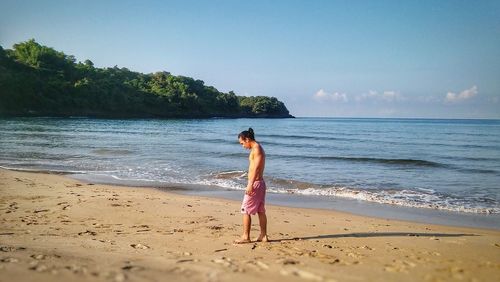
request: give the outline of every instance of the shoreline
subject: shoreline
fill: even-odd
[[[340,197],[326,197],[318,195],[307,195],[267,192],[268,204],[294,208],[319,209],[319,210],[345,212],[356,215],[398,220],[410,221],[418,223],[487,229],[500,231],[500,214],[486,214],[455,211],[388,204]],[[152,188],[167,192],[172,192],[181,194],[231,200],[237,202],[241,202],[242,196],[242,190],[236,190],[214,186],[213,189],[208,189],[206,185],[196,184],[170,184],[155,182],[146,182],[137,180],[111,180],[99,179],[99,181],[90,181],[86,174],[68,173],[67,177],[88,183],[98,183],[108,185],[131,187],[137,187]]]
[[[500,261],[497,253],[500,248],[500,232],[486,229],[457,227],[376,218],[328,210],[296,208],[268,205],[267,210],[271,243],[231,244],[241,233],[241,216],[239,212],[239,202],[222,199],[171,193],[152,188],[114,186],[81,182],[62,175],[13,171],[0,169],[0,273],[0,281],[14,280],[20,281],[150,281],[174,279],[180,281],[275,281],[285,279],[291,281],[356,281],[369,279],[375,281],[412,281],[487,280],[500,275]],[[252,236],[258,233],[258,222],[254,216]]]
[[[439,225],[452,227],[481,229],[493,231],[500,231],[500,215],[474,214],[469,213],[448,211],[391,205],[347,199],[324,199],[320,196],[310,196],[283,194],[272,194],[267,194],[268,201],[271,205],[286,208],[294,208],[345,213],[363,217],[376,218],[382,220],[395,220],[423,224]],[[218,199],[225,199],[238,202],[241,197],[241,191],[233,190],[210,191],[204,192],[180,189],[174,189],[165,191],[185,195],[200,196]],[[333,202],[336,206],[325,206]],[[464,217],[469,218],[464,223]],[[160,187],[156,189],[164,191]],[[307,202],[302,202],[305,198]]]
[[[475,213],[396,205],[338,197],[325,197],[317,195],[308,195],[277,193],[267,193],[268,204],[285,207],[313,209],[342,212],[355,215],[372,217],[383,219],[408,221],[416,223],[444,225],[452,227],[466,227],[500,231],[500,214],[491,214]],[[76,171],[50,171],[35,169],[25,169],[11,168],[0,166],[0,170],[34,173],[59,175],[86,183],[109,185],[117,187],[142,188],[152,188],[163,192],[230,200],[241,203],[242,195],[240,190],[229,189],[216,186],[212,189],[208,189],[207,185],[174,183],[160,183],[155,181],[147,182],[139,180],[117,180],[113,181],[105,180],[91,181],[86,175]]]

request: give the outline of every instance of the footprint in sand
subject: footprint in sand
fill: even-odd
[[[66,210],[70,208],[72,206],[67,202],[61,202],[56,205],[61,206],[62,206],[62,210]]]
[[[0,246],[0,251],[5,252],[10,252],[26,250],[26,248],[24,247],[18,247],[4,246]]]
[[[33,270],[37,272],[44,272],[50,269],[45,265],[43,264],[36,264],[32,266],[28,269]]]
[[[138,243],[139,244],[131,244],[130,246],[136,249],[147,249],[151,248],[149,246]]]
[[[34,254],[30,256],[32,258],[38,260],[43,260],[47,257],[45,255],[41,254]]]
[[[106,229],[111,228],[111,224],[106,224],[96,223],[91,224],[95,227],[93,228],[97,228]]]
[[[96,236],[97,234],[98,233],[93,231],[87,230],[83,232],[79,232],[78,235],[87,235]]]
[[[278,259],[276,262],[276,263],[286,265],[293,265],[300,264],[300,262],[296,260],[292,259]]]
[[[3,258],[2,259],[1,257],[0,262],[5,263],[17,263],[20,261],[17,258],[7,257]]]
[[[217,258],[212,260],[212,262],[217,263],[215,264],[220,264],[227,267],[230,267],[234,265],[232,259],[227,257],[220,257],[222,258]]]
[[[357,252],[349,252],[349,250],[346,254],[346,256],[356,259],[360,259],[364,257],[365,257],[365,256]],[[352,248],[347,248],[350,249],[354,249]]]
[[[65,270],[66,269],[74,273],[75,274],[86,274],[88,273],[88,269],[84,266],[76,265],[77,264],[73,264],[65,266]]]
[[[8,207],[6,212],[4,213],[10,213],[15,212],[18,208],[19,210],[18,203],[16,202],[12,202]]]
[[[132,272],[145,270],[145,267],[140,266],[132,264],[132,262],[128,261],[127,261],[123,267],[121,269],[123,270]]]
[[[116,245],[116,242],[111,240],[105,240],[102,239],[98,240],[99,242],[104,243],[108,243],[112,245]]]
[[[113,232],[114,232],[118,235],[124,235],[129,234],[129,233],[122,230],[113,230]]]
[[[138,230],[135,231],[138,232],[147,232],[151,231],[151,230],[148,225],[133,225],[135,226],[131,226],[131,228],[142,228]]]
[[[37,209],[39,210],[34,210],[33,213],[39,213],[51,211],[48,209]]]
[[[0,233],[0,236],[8,236],[16,234],[17,233],[11,232],[2,232],[4,233]]]

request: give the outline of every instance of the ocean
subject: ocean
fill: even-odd
[[[251,126],[266,152],[266,167],[265,174],[269,198],[278,204],[314,208],[331,208],[372,215],[373,211],[390,209],[389,215],[378,213],[382,216],[408,219],[412,216],[397,217],[398,214],[422,214],[418,221],[433,222],[432,218],[445,218],[444,223],[500,229],[500,120],[388,119],[310,118],[282,119],[216,119],[182,120],[142,119],[129,120],[76,118],[2,118],[0,122],[0,167],[19,170],[57,172],[90,182],[157,187],[161,189],[215,196],[225,194],[235,198],[241,196],[246,183],[246,170],[248,166],[248,152],[238,144],[237,134]]]

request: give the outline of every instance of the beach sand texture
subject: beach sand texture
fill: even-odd
[[[500,231],[433,225],[365,217],[333,211],[267,206],[270,242],[233,245],[232,241],[241,235],[240,202],[167,193],[151,188],[119,187],[79,182],[59,175],[0,170],[0,281],[422,281],[500,281]],[[252,236],[258,236],[258,219],[254,217]]]

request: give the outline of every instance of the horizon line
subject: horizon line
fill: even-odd
[[[331,116],[293,116],[296,118],[322,118],[343,119],[409,119],[434,120],[489,120],[500,121],[500,117],[498,118],[459,118],[455,117],[451,118],[439,117],[353,117]]]

